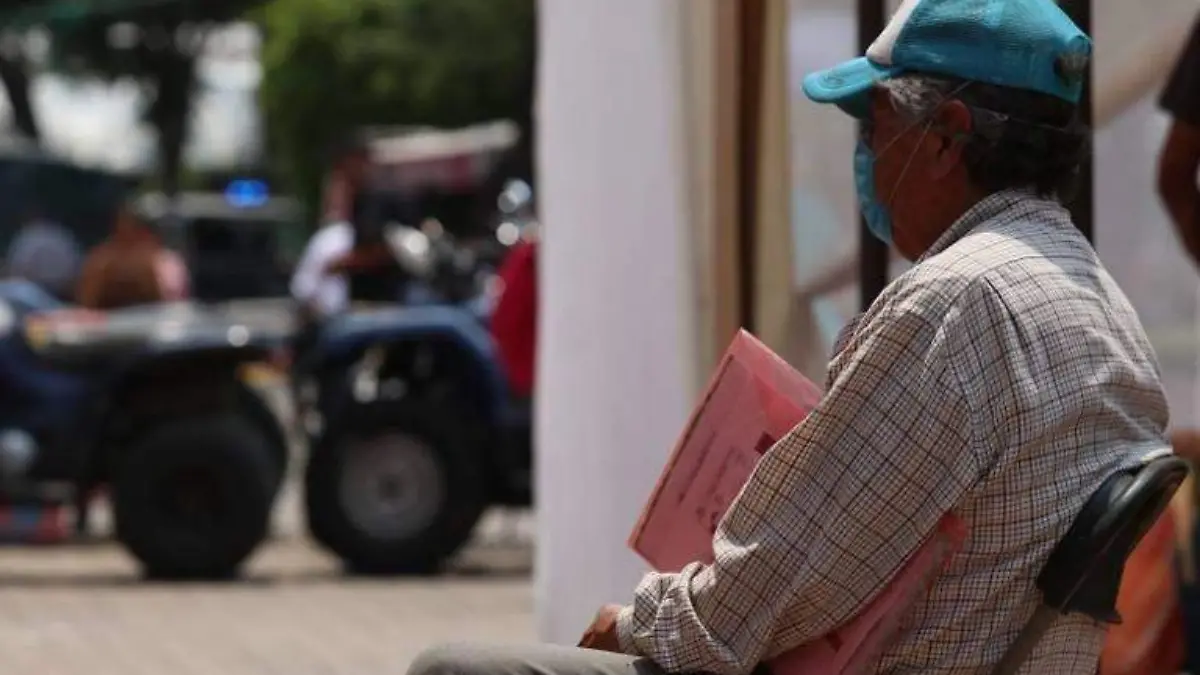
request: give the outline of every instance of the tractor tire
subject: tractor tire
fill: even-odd
[[[156,426],[138,437],[116,462],[112,487],[117,539],[134,555],[149,578],[174,580],[197,579],[213,580],[234,578],[245,561],[267,536],[279,471],[268,440],[252,421],[233,414],[221,414],[176,420]]]
[[[478,443],[472,441],[472,431],[479,427],[462,418],[465,409],[447,402],[402,401],[352,406],[331,425],[310,456],[305,475],[305,500],[309,530],[315,540],[342,560],[349,572],[366,575],[432,574],[467,542],[490,499],[485,478],[487,467]]]

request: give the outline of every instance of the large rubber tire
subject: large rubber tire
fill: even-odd
[[[117,539],[138,559],[148,577],[163,579],[226,579],[236,576],[242,564],[267,536],[278,471],[268,440],[253,423],[232,413],[174,420],[153,428],[137,438],[116,462],[112,488]]]
[[[450,404],[409,401],[351,407],[315,448],[307,464],[305,499],[309,530],[316,541],[340,558],[351,573],[371,575],[428,574],[437,572],[469,539],[489,500],[485,479],[486,465],[478,444],[472,441],[473,424],[461,418],[464,408]],[[383,485],[385,479],[401,484],[400,497],[393,495],[372,500],[371,490],[398,492]]]

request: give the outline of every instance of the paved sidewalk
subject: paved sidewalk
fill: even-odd
[[[362,580],[343,578],[335,562],[291,531],[276,539],[254,559],[245,581],[231,584],[177,585],[146,584],[137,580],[134,566],[118,548],[108,543],[56,548],[0,548],[0,673],[51,675],[379,675],[404,673],[409,661],[427,644],[449,640],[526,641],[532,639],[532,603],[529,582],[528,518],[521,516],[514,524],[526,534],[514,534],[493,520],[482,527],[480,542],[467,551],[446,576],[426,579]]]
[[[362,580],[343,577],[337,562],[313,546],[305,536],[298,484],[302,453],[295,448],[290,477],[276,506],[273,539],[252,561],[244,581],[226,584],[163,585],[140,582],[134,563],[113,543],[40,548],[0,547],[0,675],[403,675],[410,661],[426,645],[449,640],[528,641],[534,636],[529,575],[532,558],[533,521],[528,513],[492,513],[479,525],[474,542],[441,578]],[[270,379],[260,384],[271,404],[285,420],[290,417],[285,391]],[[93,529],[102,534],[112,525],[106,507],[98,504]]]

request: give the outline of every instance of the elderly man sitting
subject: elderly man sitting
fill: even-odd
[[[715,563],[690,565],[678,574],[649,574],[628,605],[603,608],[578,648],[446,646],[421,655],[409,675],[616,675],[636,672],[743,675],[774,655],[826,635],[853,617],[883,588],[946,513],[955,512],[971,529],[964,548],[937,579],[873,670],[879,673],[985,673],[998,661],[1038,603],[1034,578],[1091,493],[1114,471],[1138,465],[1145,455],[1165,451],[1168,411],[1154,355],[1133,308],[1063,207],[1087,150],[1089,134],[1076,117],[1091,42],[1051,0],[906,0],[866,56],[805,79],[805,91],[814,101],[836,105],[862,122],[863,134],[854,155],[860,204],[872,232],[915,263],[867,310],[830,366],[826,394],[818,409],[767,454],[715,533]],[[1105,630],[1088,619],[1070,616],[1053,624],[1024,672],[1089,675],[1095,671]]]

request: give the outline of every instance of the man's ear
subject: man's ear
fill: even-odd
[[[934,147],[930,165],[935,178],[943,178],[952,171],[961,163],[964,141],[972,131],[972,118],[969,108],[960,101],[952,100],[940,106],[934,116],[933,123],[934,134],[930,134]]]

